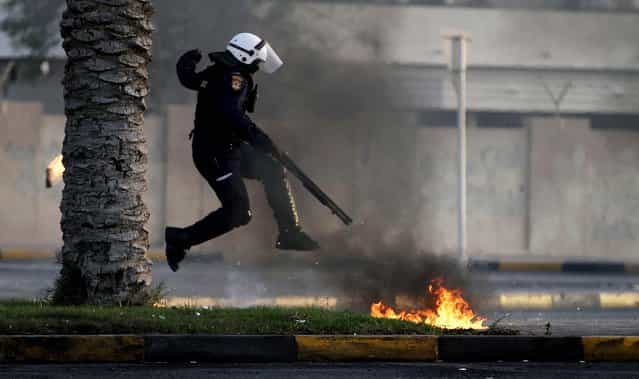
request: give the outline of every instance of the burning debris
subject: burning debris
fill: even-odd
[[[484,324],[487,318],[477,316],[462,295],[461,290],[457,289],[449,289],[444,286],[442,279],[436,279],[431,282],[428,287],[428,293],[435,297],[435,309],[421,309],[397,312],[396,310],[380,301],[371,305],[370,310],[371,316],[377,318],[384,318],[401,320],[416,323],[424,323],[433,326],[448,329],[488,329]]]
[[[54,185],[61,181],[65,168],[62,162],[63,156],[60,154],[53,159],[48,165],[46,171],[46,188],[50,188]]]

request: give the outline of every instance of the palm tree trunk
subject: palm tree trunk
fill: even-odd
[[[145,105],[144,99],[148,92],[148,65],[151,59],[151,18],[152,8],[150,0],[68,0],[61,24],[63,46],[68,58],[63,82],[64,88],[66,123],[63,151],[65,171],[64,178],[65,185],[61,204],[63,240],[62,259],[63,267],[54,292],[54,301],[62,303],[119,304],[139,304],[146,302],[151,279],[151,262],[147,259],[148,233],[144,226],[150,215],[142,199],[142,193],[147,190],[145,175],[147,168],[147,154],[143,129]]]

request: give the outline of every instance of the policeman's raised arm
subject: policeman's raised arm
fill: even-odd
[[[202,77],[196,71],[196,66],[202,58],[202,53],[198,48],[187,52],[179,58],[176,66],[177,74],[180,83],[185,87],[192,90],[198,90],[202,81]]]

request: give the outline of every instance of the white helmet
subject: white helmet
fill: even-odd
[[[237,60],[245,64],[254,64],[256,61],[261,63],[260,68],[269,75],[278,70],[283,64],[281,59],[267,41],[251,33],[240,33],[233,37],[226,47],[226,50],[230,52]]]

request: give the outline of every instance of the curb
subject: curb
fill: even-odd
[[[396,361],[425,362],[444,361],[448,362],[493,361],[567,362],[588,361],[639,361],[639,336],[532,337],[516,336],[345,336],[336,335],[316,336],[249,336],[195,335],[83,335],[79,336],[0,336],[0,363],[53,362],[204,362],[287,362],[304,361],[308,362],[327,361],[339,362],[352,361]]]
[[[49,260],[58,260],[58,253],[53,251],[45,250],[8,249],[0,249],[0,261],[26,261]],[[223,257],[220,253],[211,254],[199,253],[190,254],[190,258],[199,261],[210,261],[219,262],[223,261]],[[160,249],[152,249],[147,251],[147,257],[154,262],[165,262],[166,258],[165,251]]]
[[[469,268],[471,271],[484,272],[549,272],[574,273],[588,274],[592,273],[611,274],[639,274],[639,264],[635,263],[611,262],[564,261],[555,262],[549,261],[526,262],[500,261],[482,261],[478,260],[469,262]]]
[[[53,336],[0,336],[0,363],[31,362],[37,363],[44,362],[139,362],[144,361],[145,353],[145,336],[132,336],[122,335],[118,336],[100,335],[65,336],[55,335]]]
[[[16,249],[0,249],[0,261],[26,261],[49,260],[58,260],[58,253],[54,251],[44,250]],[[162,262],[166,260],[164,251],[160,250],[149,250],[147,253],[147,257],[153,261]]]
[[[639,309],[639,291],[619,290],[621,291],[599,291],[575,293],[561,291],[541,292],[531,292],[527,291],[517,292],[498,292],[494,294],[483,296],[478,304],[483,311],[492,310],[510,311],[519,310],[573,310],[577,308],[584,310],[608,310]],[[301,307],[316,307],[328,309],[345,308],[352,307],[353,303],[351,299],[332,296],[284,296],[260,297],[243,302],[233,298],[202,297],[196,296],[185,297],[177,296],[169,296],[159,303],[167,307],[179,306],[196,307],[239,307],[262,306]]]
[[[0,249],[0,261],[14,261],[37,260],[53,260],[57,258],[57,254],[53,251],[31,250],[9,249]]]
[[[513,292],[499,293],[495,297],[486,299],[486,304],[494,309],[509,310],[573,310],[577,308],[584,310],[600,310],[613,309],[617,310],[626,309],[639,309],[639,291],[631,291],[623,290],[621,291],[601,291],[577,293],[563,292]]]

